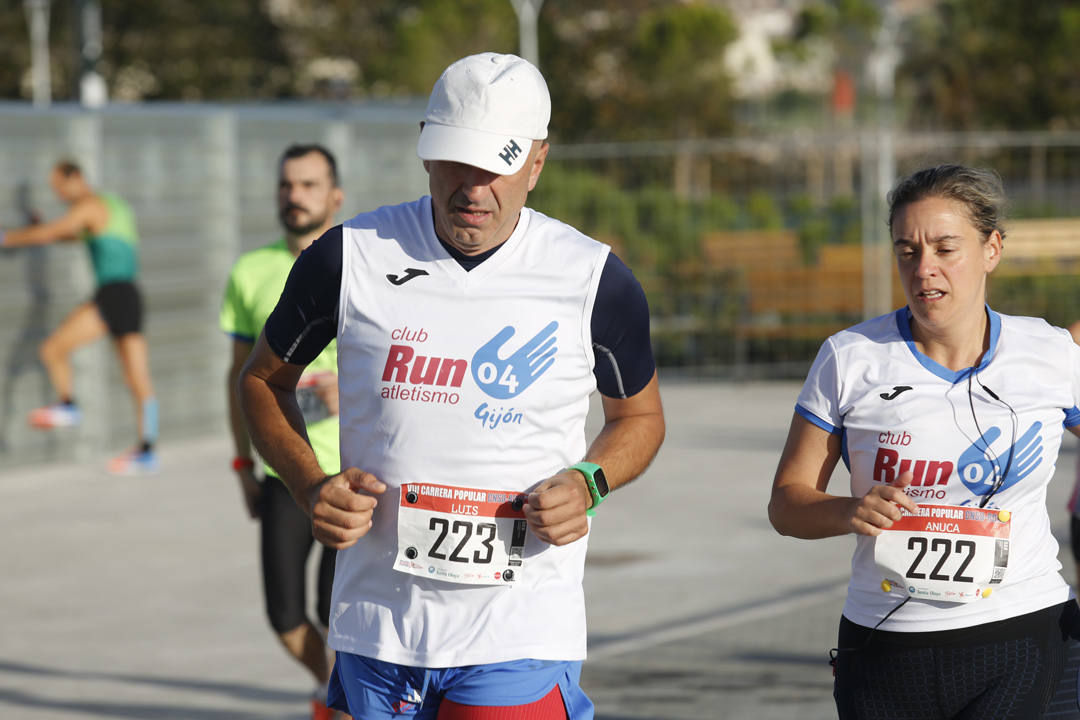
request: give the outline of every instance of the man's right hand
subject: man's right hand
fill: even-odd
[[[336,550],[341,550],[352,546],[372,528],[372,515],[377,503],[376,495],[383,494],[388,487],[373,475],[355,468],[349,468],[339,474],[329,477],[314,488],[310,498],[310,510],[313,536],[322,544]]]
[[[260,515],[260,501],[262,493],[262,484],[256,477],[252,468],[240,468],[236,472],[240,482],[246,508],[251,519],[258,519]]]

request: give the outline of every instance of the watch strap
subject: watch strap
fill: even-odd
[[[585,461],[571,465],[569,469],[579,470],[585,478],[588,490],[592,499],[592,506],[586,510],[587,516],[594,517],[596,513],[596,509],[606,497],[608,493],[608,489],[605,481],[602,493],[597,481],[596,476],[598,472],[603,479],[603,472],[601,468],[598,464]]]

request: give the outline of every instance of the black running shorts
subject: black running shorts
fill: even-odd
[[[269,621],[276,633],[281,634],[297,628],[307,619],[306,567],[310,552],[316,544],[321,551],[316,586],[316,615],[324,627],[328,626],[336,551],[316,543],[311,533],[311,520],[297,505],[283,482],[275,477],[269,476],[264,480],[260,505],[261,553],[266,609]]]
[[[840,720],[926,720],[947,719],[982,720],[1027,720],[1042,718],[1063,674],[1067,646],[1079,612],[1074,600],[1010,619],[955,630],[919,633],[874,631],[841,617],[834,694]]]
[[[142,329],[143,312],[141,294],[132,281],[106,283],[98,288],[93,299],[111,335],[116,338],[131,333],[139,333]]]

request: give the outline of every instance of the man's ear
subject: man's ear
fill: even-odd
[[[543,169],[550,146],[547,141],[535,141],[540,143],[539,147],[535,152],[535,156],[529,161],[530,165],[528,189],[531,192],[535,187],[539,179],[542,169]]]

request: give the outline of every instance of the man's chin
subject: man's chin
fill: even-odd
[[[295,235],[303,235],[319,229],[323,225],[323,221],[303,223],[296,223],[288,221],[286,218],[281,218],[281,224],[287,231]]]

